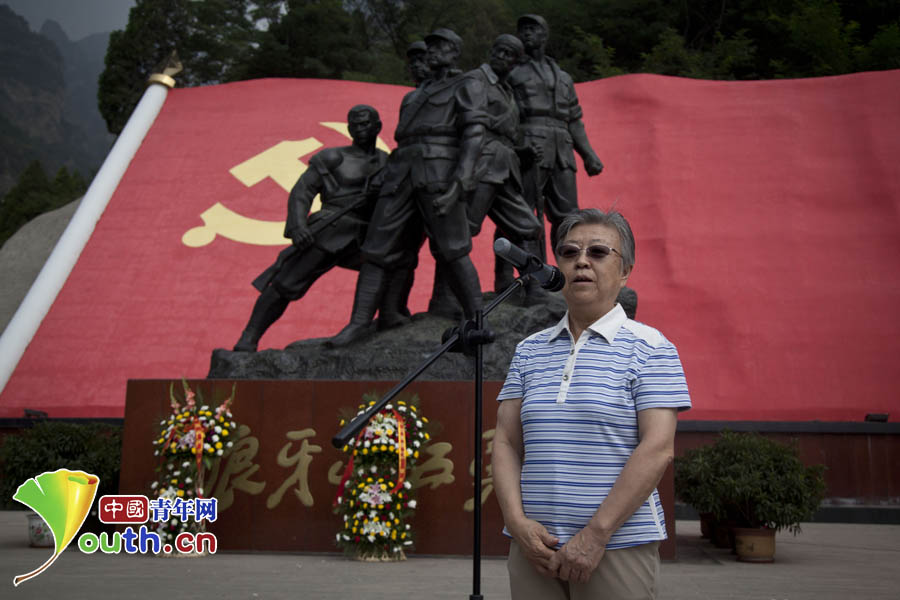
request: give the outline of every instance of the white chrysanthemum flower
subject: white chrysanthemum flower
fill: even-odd
[[[212,441],[214,442],[218,442],[220,440],[220,436],[216,434],[215,433],[212,437]]]
[[[188,484],[189,484],[193,482],[192,478],[188,477],[186,478],[185,479],[185,483]]]
[[[376,473],[377,471],[377,467],[378,466],[375,465],[371,466],[370,470],[372,473]]]
[[[216,451],[216,455],[219,456],[223,456],[224,452],[224,450],[223,449],[219,449]]]
[[[409,508],[414,509],[416,508],[417,504],[416,500],[412,499],[414,500],[410,500],[408,503]]]
[[[214,429],[214,430],[216,434],[220,434],[222,430],[222,428],[220,425],[216,425]]]
[[[155,489],[158,487],[158,483],[159,482],[155,481],[151,483],[151,489]]]
[[[409,481],[404,481],[403,485],[405,489],[411,489],[412,485]]]

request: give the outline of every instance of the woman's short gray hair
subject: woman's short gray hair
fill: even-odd
[[[570,214],[560,223],[557,233],[557,243],[565,238],[573,228],[579,225],[602,225],[612,227],[617,230],[622,246],[620,250],[624,267],[633,267],[635,263],[635,243],[631,228],[627,220],[617,211],[612,210],[607,212],[594,208],[588,208],[579,210]]]

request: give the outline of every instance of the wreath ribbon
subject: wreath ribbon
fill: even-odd
[[[394,408],[393,413],[396,419],[398,426],[397,434],[398,454],[398,476],[397,483],[391,491],[392,495],[399,490],[405,481],[407,461],[406,426],[405,421],[398,411]]]
[[[203,448],[206,431],[200,419],[195,417],[192,424],[192,427],[195,434],[194,447],[196,454],[197,478],[198,478],[197,485],[198,497],[204,497],[201,492],[203,485],[203,466],[202,462],[203,456]]]
[[[350,453],[349,459],[339,484],[337,493],[333,502],[333,506],[337,506],[339,498],[343,495],[348,481],[352,473],[354,464],[354,457],[353,453]],[[365,430],[365,428],[358,433],[355,441],[359,442]]]

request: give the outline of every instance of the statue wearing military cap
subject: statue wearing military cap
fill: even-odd
[[[395,135],[397,142],[362,250],[365,261],[360,271],[350,323],[336,336],[329,341],[330,345],[341,346],[365,337],[371,330],[370,324],[386,292],[391,275],[405,260],[406,241],[424,224],[432,254],[445,271],[450,285],[466,316],[471,319],[483,303],[477,272],[469,256],[472,246],[465,202],[461,193],[471,191],[477,183],[474,176],[475,165],[481,150],[488,116],[485,110],[484,86],[474,79],[461,76],[456,64],[462,47],[462,40],[452,30],[440,28],[425,36],[428,63],[432,73],[431,77],[403,99]]]
[[[545,48],[549,34],[549,28],[544,18],[534,14],[524,14],[517,21],[517,34],[523,43],[527,59],[513,70],[508,78],[521,113],[523,134],[526,141],[540,145],[542,149],[541,158],[523,172],[526,199],[542,220],[545,213],[551,224],[551,244],[555,239],[556,228],[563,218],[578,209],[575,172],[576,168],[574,152],[580,154],[589,177],[602,172],[603,165],[589,143],[582,121],[582,113],[571,77],[551,58],[545,55]],[[508,285],[506,281],[499,281],[500,286]],[[511,281],[511,268],[507,277]]]
[[[418,40],[411,43],[408,47],[406,52],[408,61],[407,64],[410,75],[417,88],[430,74],[430,70],[427,64],[426,56],[427,52],[427,47],[424,41]]]

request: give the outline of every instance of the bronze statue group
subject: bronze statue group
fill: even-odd
[[[377,330],[401,326],[409,321],[408,301],[420,248],[426,238],[436,262],[434,288],[427,312],[454,318],[472,319],[483,303],[478,274],[470,258],[473,236],[479,233],[486,215],[496,224],[496,236],[505,237],[534,255],[545,258],[544,217],[550,222],[552,244],[560,221],[577,210],[575,151],[581,156],[587,175],[598,175],[604,167],[588,141],[572,78],[544,53],[550,30],[541,15],[523,15],[517,21],[517,35],[503,34],[495,40],[487,63],[465,73],[455,67],[463,44],[458,34],[441,27],[408,47],[408,69],[417,87],[403,98],[394,137],[398,147],[388,155],[375,147],[381,124],[377,110],[364,104],[352,107],[348,115],[350,146],[325,149],[315,155],[289,195],[285,236],[293,241],[253,283],[261,293],[234,351],[255,352],[262,334],[281,316],[290,302],[301,298],[319,277],[335,266],[360,270],[349,324],[326,344],[342,347],[365,338]],[[493,288],[500,292],[513,282],[512,266],[497,258]],[[544,301],[547,293],[534,282],[528,284],[520,301],[529,304]],[[308,215],[315,194],[320,194],[322,209]]]

